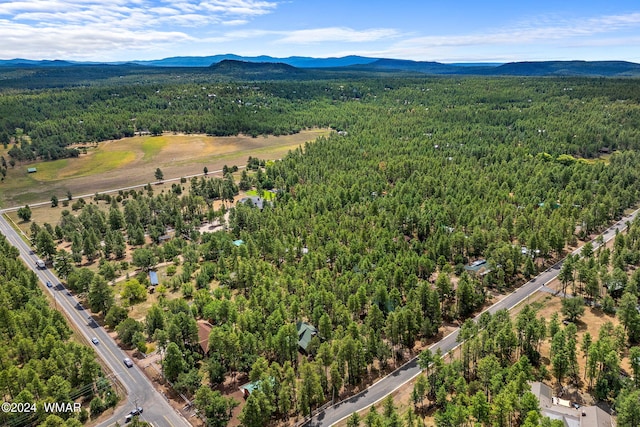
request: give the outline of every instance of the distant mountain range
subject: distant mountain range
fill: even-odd
[[[17,58],[9,60],[0,60],[0,66],[8,65],[11,66],[48,66],[93,65],[123,65],[132,64],[144,66],[163,67],[208,67],[226,60],[238,61],[252,63],[280,63],[289,65],[300,68],[322,68],[341,67],[375,62],[379,58],[370,58],[358,56],[348,56],[336,58],[324,58],[302,57],[296,56],[284,58],[277,58],[269,56],[260,56],[252,57],[240,56],[232,54],[225,54],[223,55],[206,56],[202,57],[188,56],[173,57],[156,60],[142,60],[123,62],[108,62],[104,63],[68,61],[60,60],[44,60],[40,61]]]
[[[555,61],[496,63],[471,63],[449,64],[426,61],[418,61],[350,56],[335,58],[290,57],[278,58],[267,56],[248,57],[227,54],[202,57],[172,57],[159,60],[103,63],[54,60],[38,61],[23,59],[0,60],[0,71],[4,68],[43,68],[78,67],[90,68],[101,67],[139,72],[146,69],[150,72],[155,73],[162,69],[169,71],[179,68],[182,72],[194,71],[212,73],[248,79],[286,79],[322,77],[333,75],[351,75],[391,73],[441,75],[520,76],[582,76],[605,77],[640,77],[640,64],[623,61]]]
[[[269,56],[264,56],[248,57],[229,54],[220,55],[201,57],[175,57],[149,61],[131,61],[136,64],[151,66],[176,67],[206,67],[227,60],[232,60],[253,63],[281,63],[300,68],[322,68],[341,67],[362,64],[370,64],[378,59],[358,56],[348,56],[336,58],[319,58],[294,56],[285,58],[276,58]]]

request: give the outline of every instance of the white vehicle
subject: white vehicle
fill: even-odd
[[[142,414],[143,410],[143,408],[141,407],[137,407],[137,408],[131,411],[125,418],[125,423],[129,423],[135,415],[136,416]]]
[[[37,259],[36,262],[35,261],[37,267],[41,269],[45,269],[46,267],[45,262],[43,260],[39,259]]]

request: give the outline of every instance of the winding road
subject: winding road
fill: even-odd
[[[327,427],[332,426],[348,417],[354,412],[360,411],[380,401],[420,374],[421,370],[418,365],[418,358],[416,357],[363,391],[320,412],[311,418],[303,425],[311,427]],[[484,311],[492,314],[503,309],[510,310],[546,285],[558,275],[563,262],[563,259]],[[433,352],[440,349],[443,355],[447,354],[456,348],[459,344],[457,340],[460,329],[458,328],[428,348]],[[607,242],[615,237],[616,231],[623,231],[626,227],[626,223],[631,221],[638,215],[639,209],[621,219],[603,233],[603,241]],[[596,250],[600,245],[594,240],[592,244]],[[582,248],[578,248],[571,254],[579,254]],[[481,313],[473,319],[478,322]]]

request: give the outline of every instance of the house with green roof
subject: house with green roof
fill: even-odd
[[[299,321],[296,323],[296,327],[299,339],[298,342],[299,349],[305,354],[307,354],[307,349],[312,338],[318,334],[317,329],[312,325],[306,322]]]
[[[268,377],[252,382],[247,383],[239,387],[243,394],[243,396],[246,400],[255,390],[260,390],[262,387],[264,381],[266,380],[272,387],[275,386],[275,379],[272,377]]]

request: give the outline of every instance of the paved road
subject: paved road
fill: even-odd
[[[21,257],[25,262],[36,274],[42,283],[45,290],[53,296],[56,308],[66,313],[89,345],[93,346],[97,354],[124,386],[127,392],[126,402],[117,409],[109,420],[97,425],[103,427],[111,426],[118,422],[123,426],[125,416],[137,405],[143,407],[144,412],[140,418],[159,427],[186,427],[190,425],[187,421],[174,411],[164,398],[154,388],[148,379],[136,365],[131,368],[126,368],[123,363],[123,359],[127,356],[101,327],[90,318],[89,314],[63,286],[53,272],[47,269],[38,269],[35,265],[36,255],[32,254],[29,247],[7,221],[4,215],[0,215],[0,232],[5,235],[10,243],[19,249]],[[93,337],[98,338],[99,344],[95,345],[90,342]],[[47,288],[44,284],[48,281],[52,282],[53,288]]]
[[[381,400],[420,374],[421,370],[418,366],[416,357],[409,362],[360,393],[326,409],[309,420],[305,425],[316,427],[326,427],[331,426],[348,417],[354,412],[360,411]],[[563,261],[559,262],[519,288],[495,304],[485,310],[493,314],[500,309],[511,309],[529,297],[556,277],[560,271]],[[455,349],[459,344],[457,340],[459,330],[458,328],[438,342],[429,347],[433,353],[439,348],[443,355]],[[626,223],[632,221],[638,213],[640,209],[621,219],[602,234],[605,243],[615,237],[616,230],[623,231],[626,227]],[[593,240],[594,249],[600,246]],[[579,254],[581,249],[577,249],[572,254]],[[478,321],[480,314],[473,319]]]

